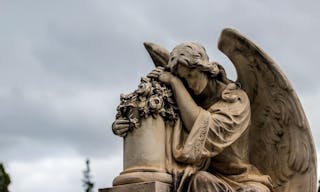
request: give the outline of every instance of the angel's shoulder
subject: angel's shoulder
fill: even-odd
[[[246,92],[242,89],[236,84],[234,83],[228,83],[224,88],[221,93],[221,97],[225,102],[232,103],[238,102],[245,103],[249,102],[249,100]]]

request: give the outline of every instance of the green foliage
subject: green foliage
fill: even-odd
[[[8,187],[8,186],[11,182],[9,175],[6,173],[4,167],[2,163],[0,163],[0,192],[9,192]]]
[[[91,179],[92,179],[92,177],[90,173],[91,169],[90,171],[90,161],[88,158],[86,161],[86,168],[83,172],[83,175],[84,177],[82,181],[83,183],[83,185],[85,192],[93,192],[94,183],[93,183]]]

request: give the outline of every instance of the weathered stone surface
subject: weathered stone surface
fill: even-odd
[[[224,191],[295,192],[316,192],[316,153],[308,123],[302,107],[298,98],[285,75],[274,61],[254,43],[238,32],[232,29],[224,29],[220,36],[218,47],[233,63],[238,73],[238,81],[229,80],[223,66],[214,61],[210,61],[205,49],[202,45],[192,42],[183,43],[175,47],[171,52],[153,43],[144,43],[156,67],[141,82],[137,89],[132,93],[121,96],[117,114],[112,129],[115,134],[124,138],[124,170],[113,181],[114,188],[105,190],[118,191],[153,191],[158,190],[157,183],[149,184],[154,181],[172,184],[175,192],[218,191]],[[150,182],[145,185],[141,182]]]
[[[158,182],[142,182],[144,183],[139,183],[129,184],[117,186],[111,188],[99,189],[99,192],[170,192],[171,190],[171,189],[170,185],[164,183]]]

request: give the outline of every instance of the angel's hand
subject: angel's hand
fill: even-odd
[[[161,73],[164,72],[164,68],[162,67],[158,67],[156,68],[150,72],[147,76],[147,77],[152,78],[158,79]]]
[[[121,137],[125,137],[127,134],[129,130],[129,126],[130,124],[129,120],[125,119],[117,119],[112,125],[112,130],[114,134],[119,136]]]
[[[172,74],[172,73],[166,71],[165,72],[163,67],[157,67],[157,68],[150,72],[147,76],[147,77],[152,78],[158,79],[160,81],[166,84],[170,84],[174,81],[173,80],[177,78],[177,77]]]

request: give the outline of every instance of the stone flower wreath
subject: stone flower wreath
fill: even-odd
[[[143,77],[139,85],[137,90],[132,93],[128,94],[121,94],[120,99],[120,103],[117,109],[116,119],[128,119],[130,123],[129,129],[131,130],[140,126],[140,120],[144,118],[145,119],[151,116],[155,118],[159,115],[167,122],[176,120],[178,116],[178,108],[174,99],[172,90],[169,87],[153,78]]]

